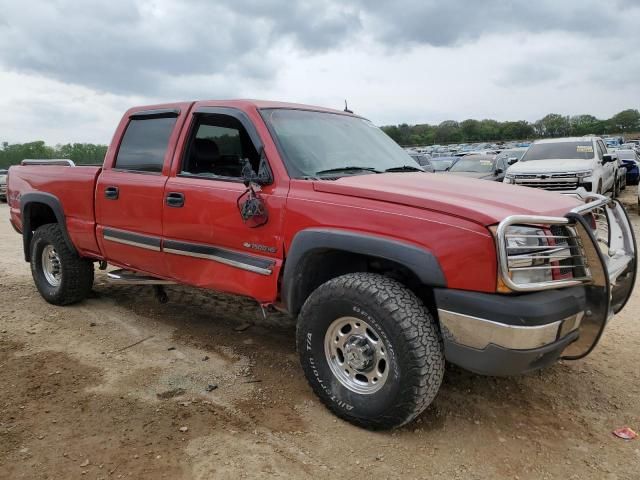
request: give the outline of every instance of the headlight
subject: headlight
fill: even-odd
[[[592,176],[593,172],[592,170],[590,170],[586,171],[576,172],[576,177],[579,178],[584,178]]]
[[[504,183],[515,183],[515,176],[512,174],[507,173],[504,178]]]
[[[511,279],[516,283],[521,284],[544,282],[553,280],[552,269],[550,259],[544,253],[548,251],[550,247],[547,236],[542,228],[519,226],[515,225],[508,228],[506,234],[506,239],[509,271],[511,272]]]

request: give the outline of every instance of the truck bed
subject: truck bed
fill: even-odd
[[[10,208],[11,222],[17,230],[22,231],[22,223],[19,198],[24,195],[31,193],[40,193],[57,197],[62,206],[68,231],[74,243],[80,254],[88,256],[99,256],[100,252],[95,235],[95,212],[94,205],[96,180],[103,167],[97,166],[26,165],[10,167],[8,183],[8,197]]]

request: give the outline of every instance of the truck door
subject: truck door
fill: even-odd
[[[166,266],[161,253],[163,193],[168,174],[171,155],[170,145],[174,145],[178,137],[180,109],[163,109],[135,112],[124,118],[113,139],[121,138],[121,142],[112,144],[105,160],[105,167],[98,178],[95,196],[97,237],[106,258],[110,263],[159,276],[166,276]]]
[[[616,162],[610,162],[602,164],[603,161],[603,155],[607,153],[607,149],[603,141],[597,140],[597,159],[602,165],[603,177],[603,188],[602,192],[603,194],[611,189],[613,190],[616,178]]]
[[[258,197],[267,211],[268,221],[258,226],[249,220],[246,224],[240,213],[238,203],[246,199],[245,193],[247,189],[242,180],[242,159],[248,159],[254,171],[258,171],[263,143],[249,117],[241,110],[225,107],[198,107],[192,114],[190,129],[183,134],[181,154],[176,154],[171,174],[165,186],[165,196],[163,206],[163,251],[169,276],[187,284],[239,294],[249,295],[261,301],[274,301],[277,294],[277,282],[283,256],[282,219],[288,186],[288,179],[275,178],[271,185],[259,187]]]

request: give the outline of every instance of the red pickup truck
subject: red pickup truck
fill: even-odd
[[[366,119],[347,112],[294,104],[242,100],[181,103],[134,108],[124,114],[101,167],[28,161],[9,170],[8,190],[11,222],[23,238],[25,259],[30,262],[35,284],[46,301],[60,306],[82,300],[91,291],[96,261],[103,268],[110,264],[120,268],[108,275],[115,281],[152,284],[179,283],[253,297],[265,308],[275,308],[297,317],[297,346],[304,371],[313,390],[333,412],[352,423],[369,428],[392,428],[411,421],[433,400],[442,382],[445,360],[484,375],[513,375],[545,367],[560,358],[579,359],[592,351],[609,319],[627,303],[636,278],[636,245],[626,212],[618,202],[598,195],[580,199],[539,190],[424,172],[409,155]]]

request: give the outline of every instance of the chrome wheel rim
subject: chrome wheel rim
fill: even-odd
[[[386,347],[379,333],[366,322],[359,318],[351,317],[341,317],[332,322],[325,335],[325,353],[328,364],[332,372],[344,387],[356,393],[363,394],[373,394],[382,388],[386,381],[390,367]]]
[[[45,278],[51,286],[56,287],[60,284],[62,271],[60,257],[55,249],[51,244],[44,247],[42,254],[42,267]]]

